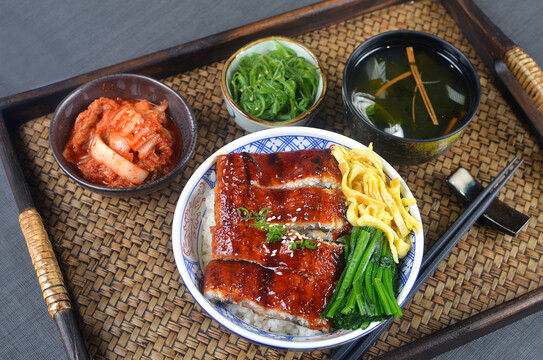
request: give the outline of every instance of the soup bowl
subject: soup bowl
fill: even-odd
[[[422,32],[401,30],[383,33],[369,39],[356,48],[350,56],[346,64],[343,75],[342,96],[346,120],[351,129],[353,138],[365,144],[373,143],[374,150],[393,165],[413,165],[428,162],[444,153],[459,139],[476,115],[479,107],[481,96],[481,89],[478,74],[468,58],[458,49],[446,41],[436,36]],[[383,49],[399,47],[405,48],[410,46],[416,49],[422,49],[449,63],[464,83],[467,93],[463,95],[467,101],[465,114],[450,132],[430,138],[408,138],[389,133],[379,128],[366,116],[362,116],[354,104],[352,95],[356,88],[361,66],[378,51]],[[395,119],[405,123],[408,119]]]

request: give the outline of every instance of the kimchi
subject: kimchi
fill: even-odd
[[[146,100],[99,98],[91,103],[87,109],[79,114],[64,149],[63,154],[66,160],[74,164],[86,180],[95,184],[110,187],[132,187],[152,182],[170,172],[176,164],[175,154],[179,152],[174,150],[180,147],[180,137],[176,136],[174,123],[165,115],[168,104],[166,100],[162,101],[159,105],[154,105]]]

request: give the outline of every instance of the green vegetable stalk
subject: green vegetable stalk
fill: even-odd
[[[354,228],[350,237],[346,241],[346,266],[331,298],[321,317],[327,317],[332,319],[334,328],[352,329],[365,328],[373,321],[382,321],[390,317],[402,317],[402,311],[396,301],[395,284],[397,271],[396,264],[393,260],[389,245],[381,230],[368,227]]]

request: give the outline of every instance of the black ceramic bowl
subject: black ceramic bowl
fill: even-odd
[[[451,44],[440,38],[426,33],[414,31],[391,31],[376,36],[366,41],[353,51],[345,66],[342,91],[346,119],[351,129],[352,137],[366,144],[373,143],[374,150],[393,165],[413,165],[427,162],[446,152],[461,135],[477,113],[481,97],[481,89],[478,75],[472,64],[463,53]],[[457,129],[444,136],[430,139],[412,139],[399,137],[385,132],[366,119],[359,115],[351,100],[351,95],[354,89],[356,80],[354,77],[355,67],[376,51],[388,46],[393,47],[398,46],[405,47],[409,46],[425,48],[425,50],[434,52],[448,60],[464,76],[468,93],[466,97],[468,102],[466,115]]]
[[[197,128],[194,114],[186,102],[179,94],[169,87],[153,79],[144,76],[132,74],[117,74],[103,77],[89,82],[79,87],[66,97],[57,107],[51,122],[49,136],[51,149],[56,160],[64,172],[78,184],[94,192],[113,197],[131,197],[144,195],[156,190],[170,183],[185,167],[194,152],[197,138]],[[158,104],[165,99],[168,103],[167,113],[174,122],[178,129],[182,140],[178,163],[170,173],[150,183],[128,188],[111,188],[94,184],[84,179],[75,166],[64,158],[63,151],[76,118],[80,112],[86,110],[91,102],[100,97],[119,98],[145,99],[154,104]]]

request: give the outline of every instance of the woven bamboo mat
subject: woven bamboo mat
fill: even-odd
[[[183,186],[195,169],[218,148],[246,134],[229,118],[218,87],[223,61],[163,79],[164,83],[174,88],[188,100],[198,119],[199,137],[195,155],[178,181],[162,191],[146,197],[128,200],[103,197],[84,190],[66,177],[55,163],[48,145],[48,130],[51,114],[29,122],[19,130],[15,140],[28,181],[38,208],[44,219],[68,285],[90,355],[95,358],[218,359],[327,359],[332,351],[288,352],[258,346],[227,331],[205,314],[185,289],[175,265],[171,240],[171,229],[176,202]],[[488,71],[445,9],[437,1],[425,0],[392,7],[301,35],[297,38],[314,50],[323,62],[329,79],[329,89],[324,110],[312,125],[349,135],[344,119],[341,98],[342,71],[347,58],[358,45],[375,34],[396,29],[415,29],[435,34],[454,44],[470,58],[481,76],[482,101],[478,115],[467,131],[448,153],[423,166],[398,168],[419,201],[428,247],[432,244],[463,209],[444,183],[444,179],[459,166],[464,166],[483,183],[488,183],[514,154],[526,162],[500,194],[499,198],[531,217],[528,227],[515,238],[486,227],[475,226],[408,305],[403,318],[396,321],[371,350],[368,358],[413,341],[543,285],[543,246],[542,159],[541,147],[512,110],[493,83]]]

